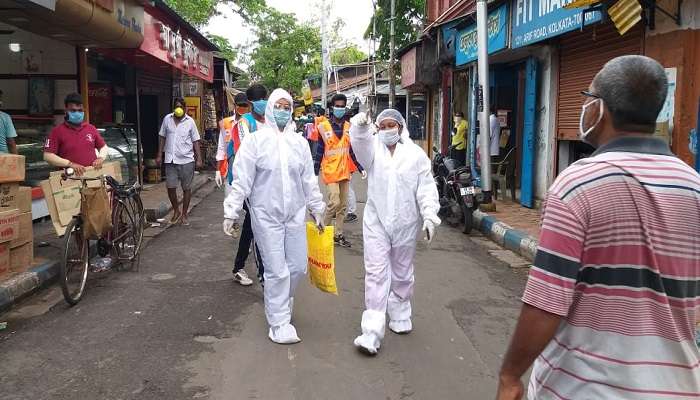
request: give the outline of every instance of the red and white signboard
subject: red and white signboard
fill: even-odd
[[[197,43],[175,24],[171,24],[155,15],[150,14],[150,10],[144,13],[144,40],[140,48],[144,52],[149,54],[175,67],[189,75],[194,76],[209,82],[213,82],[213,53],[202,49]]]

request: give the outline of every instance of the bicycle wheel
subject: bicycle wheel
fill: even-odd
[[[138,246],[137,247],[137,252],[140,252],[141,247],[143,242],[144,232],[147,223],[144,209],[142,201],[140,196],[138,193],[133,196],[129,198],[129,204],[131,213],[133,217]]]
[[[115,205],[112,234],[112,247],[115,253],[117,259],[125,269],[133,269],[138,257],[138,240],[135,223],[128,206],[120,199]]]
[[[82,229],[82,222],[79,217],[74,217],[66,230],[64,237],[63,257],[59,273],[60,283],[65,301],[72,306],[77,304],[82,297],[86,286],[89,262],[89,246],[88,242],[84,237]]]

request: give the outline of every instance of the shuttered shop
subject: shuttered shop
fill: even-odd
[[[577,31],[564,35],[560,41],[560,57],[559,88],[557,118],[557,139],[562,140],[578,140],[578,130],[581,107],[584,100],[580,92],[588,89],[589,85],[596,74],[606,62],[618,56],[632,54],[642,54],[643,48],[643,29],[640,24],[622,36],[617,31],[611,23],[599,24],[585,28],[583,32]]]

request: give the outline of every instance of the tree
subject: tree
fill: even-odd
[[[245,21],[249,21],[260,13],[265,11],[267,7],[264,0],[165,0],[165,2],[192,25],[199,28],[207,24],[211,17],[219,14],[218,7],[223,6],[231,7],[233,11],[241,16]]]
[[[354,44],[349,44],[344,47],[331,50],[331,63],[334,65],[340,65],[355,64],[364,60],[368,57],[364,52],[360,50],[358,46]]]
[[[398,49],[416,40],[421,27],[425,9],[425,0],[395,0],[395,48]],[[378,0],[376,10],[365,33],[365,39],[370,38],[372,34],[374,21],[376,20],[376,36],[375,40],[379,40],[376,57],[380,59],[388,59],[389,55],[390,29],[390,10],[391,0]]]
[[[218,56],[228,60],[231,65],[234,65],[237,58],[238,53],[238,49],[233,47],[227,39],[221,36],[209,34],[208,39],[215,45],[219,48]]]
[[[254,17],[252,26],[257,36],[257,40],[249,56],[251,78],[255,81],[261,82],[270,89],[280,87],[292,92],[300,93],[302,81],[310,75],[317,73],[321,70],[321,46],[320,33],[318,28],[309,24],[299,24],[292,14],[283,13],[269,7],[265,12]]]

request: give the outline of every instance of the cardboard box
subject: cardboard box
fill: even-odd
[[[0,154],[0,183],[21,182],[25,180],[25,157],[20,155],[8,154]]]
[[[33,263],[34,253],[33,242],[29,242],[19,247],[10,250],[10,271],[13,273],[18,273],[23,272],[29,269]]]
[[[16,239],[19,235],[19,212],[16,208],[11,210],[3,211],[0,212],[0,243],[8,242]]]
[[[61,176],[61,171],[51,172],[49,179],[40,183],[56,233],[61,236],[65,233],[65,229],[75,215],[79,214],[81,201],[80,190],[81,182],[73,180],[63,180]],[[87,177],[96,177],[102,175],[108,175],[114,177],[116,180],[121,181],[121,164],[118,162],[109,162],[104,164],[102,170],[96,170],[91,167],[87,168],[85,175]],[[93,187],[97,187],[102,184],[98,181],[90,181],[86,186]]]
[[[32,212],[32,188],[23,186],[18,187],[17,202],[17,207],[20,213]]]
[[[0,244],[0,278],[1,278],[9,274],[10,270],[10,247],[6,244]]]
[[[11,241],[10,242],[10,248],[13,249],[20,246],[32,241],[33,239],[33,228],[32,213],[31,212],[27,213],[23,213],[19,214],[19,228],[18,237]]]
[[[15,209],[19,208],[18,205],[19,196],[18,198],[19,187],[19,183],[5,183],[0,185],[0,211],[6,211],[11,209]]]

